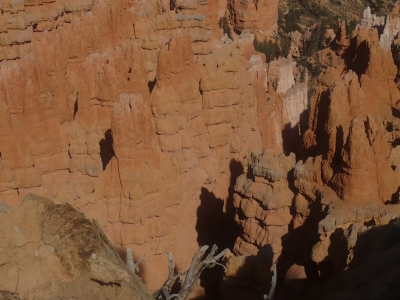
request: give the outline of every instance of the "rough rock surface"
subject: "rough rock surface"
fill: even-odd
[[[83,215],[66,203],[56,204],[48,199],[29,194],[24,199],[21,204],[12,209],[3,204],[0,209],[1,220],[0,249],[0,295],[8,299],[61,299],[65,298],[84,299],[152,299],[151,295],[138,276],[131,272],[121,258],[95,221],[91,222]]]
[[[399,226],[398,221],[387,225],[378,227],[360,228],[357,235],[357,230],[351,232],[353,242],[357,236],[357,243],[351,250],[354,257],[347,271],[341,273],[333,277],[307,295],[307,299],[361,299],[370,297],[374,297],[378,299],[389,298],[395,299],[399,298],[400,293],[397,282],[399,276],[398,263],[399,239],[398,240]]]
[[[298,159],[279,172],[277,161],[285,162],[288,158],[282,155],[274,156],[265,151],[267,158],[258,166],[262,159],[254,160],[254,155],[249,155],[249,161],[256,161],[236,180],[234,203],[236,210],[236,218],[244,232],[235,245],[235,253],[239,255],[256,255],[265,244],[270,244],[279,262],[278,273],[287,274],[286,286],[288,290],[283,291],[280,297],[284,299],[296,299],[296,295],[304,294],[312,283],[318,285],[320,277],[325,280],[338,272],[358,267],[362,270],[373,264],[377,266],[379,262],[372,259],[380,250],[368,256],[360,250],[366,244],[372,245],[368,232],[378,232],[393,225],[400,216],[399,195],[400,180],[399,173],[399,138],[398,119],[400,115],[398,78],[399,70],[399,59],[398,40],[394,39],[398,18],[396,6],[394,12],[388,17],[371,16],[369,10],[365,11],[361,24],[353,32],[351,40],[346,40],[343,34],[344,27],[342,22],[334,45],[346,64],[327,68],[319,75],[313,96],[310,100],[310,110],[307,130],[299,129],[304,147],[302,151],[294,150]],[[271,212],[263,197],[266,186],[271,186],[281,182],[285,189],[277,193],[281,206],[287,208],[287,214],[281,212],[278,219],[271,216],[263,221],[260,217]],[[348,286],[349,292],[338,293],[336,299],[362,299],[368,290]],[[284,230],[275,236],[272,241],[264,242],[271,236],[269,225],[275,229],[283,226]],[[363,271],[353,270],[338,278],[351,278]],[[273,72],[267,72],[269,85],[278,86],[278,81],[271,80]],[[340,290],[340,282],[332,278],[331,283]],[[373,290],[389,293],[381,285]],[[384,242],[381,248],[391,252],[389,245]],[[289,88],[293,84],[290,77],[285,76]],[[279,223],[268,224],[268,220],[282,221]],[[315,299],[316,292],[310,294],[309,299]],[[387,278],[393,281],[394,271]],[[366,275],[359,280],[366,284]],[[299,117],[300,110],[292,115]],[[285,147],[285,135],[281,144]]]
[[[178,271],[187,269],[194,252],[217,228],[207,215],[212,208],[218,216],[226,216],[232,198],[237,222],[242,230],[233,249],[237,256],[231,258],[231,279],[235,281],[248,256],[256,256],[269,245],[274,260],[285,257],[278,267],[284,270],[288,280],[304,279],[304,270],[311,265],[312,274],[323,277],[346,268],[357,256],[354,251],[359,237],[372,226],[382,226],[399,217],[400,147],[398,68],[400,64],[398,7],[387,17],[376,17],[366,10],[350,41],[346,39],[343,22],[335,43],[345,65],[334,65],[320,74],[313,97],[307,102],[307,85],[296,80],[294,64],[290,58],[265,63],[265,56],[254,52],[252,41],[256,32],[264,34],[274,26],[277,16],[277,1],[176,1],[176,7],[171,11],[169,1],[55,1],[8,1],[1,4],[0,35],[0,200],[14,208],[29,193],[34,192],[50,198],[56,203],[66,202],[92,218],[96,218],[114,245],[123,253],[127,247],[132,248],[135,259],[147,254],[140,275],[150,289],[159,288],[167,276],[165,251],[174,253]],[[72,281],[82,275],[104,282],[106,274],[96,269],[102,255],[91,251],[84,260],[76,259],[92,271],[90,276],[71,265]],[[241,35],[231,42],[217,25],[219,18],[226,15]],[[19,286],[12,275],[4,289],[14,292]],[[244,173],[236,179],[249,149],[254,149],[253,154],[248,155]],[[248,271],[245,276],[262,283],[265,278]],[[44,209],[71,206],[40,202]],[[120,287],[112,284],[101,287],[114,292]],[[32,202],[26,199],[16,211]],[[54,256],[46,247],[43,254]],[[20,296],[28,291],[21,288]]]
[[[304,230],[308,230],[305,239],[313,246],[308,248],[312,262],[316,264],[320,276],[327,278],[336,272],[363,262],[365,258],[360,258],[359,249],[366,231],[382,228],[400,217],[398,191],[400,184],[397,163],[397,136],[398,102],[399,90],[396,85],[398,72],[394,59],[397,49],[391,54],[393,41],[387,38],[389,29],[382,30],[380,35],[377,29],[385,19],[374,17],[366,9],[362,22],[353,33],[352,41],[342,54],[347,64],[346,68],[338,67],[339,74],[332,67],[319,77],[319,85],[311,100],[309,128],[302,138],[310,156],[305,162],[299,160],[294,169],[294,184],[299,193],[295,198],[301,200],[295,207],[296,216],[293,221],[294,228],[298,228],[304,224]],[[318,228],[318,234],[313,236],[309,231],[311,227]],[[384,25],[388,28],[398,21],[394,19]],[[359,298],[354,294],[349,294],[349,298]]]
[[[250,29],[254,33],[264,35],[270,33],[272,30],[277,29],[278,13],[278,5],[279,1],[275,0],[261,0],[257,1],[247,0],[228,0],[228,13],[230,18],[234,24],[234,28],[241,33],[245,29]]]
[[[265,151],[261,156],[251,152],[249,159],[247,172],[238,177],[235,187],[235,192],[233,200],[233,204],[237,211],[236,220],[242,229],[242,235],[237,238],[234,249],[235,254],[248,256],[257,255],[258,250],[270,244],[275,261],[281,253],[282,247],[282,236],[288,233],[288,226],[293,218],[290,211],[294,194],[289,188],[287,179],[289,171],[293,169],[296,160],[293,153],[287,157],[283,154],[275,157],[271,151]]]
[[[135,259],[146,253],[145,270],[140,275],[151,290],[158,288],[167,276],[164,253],[171,250],[180,269],[186,269],[204,234],[195,229],[203,207],[202,188],[224,201],[230,196],[231,176],[230,165],[244,158],[249,148],[283,149],[281,137],[286,120],[285,102],[299,101],[302,92],[292,92],[286,97],[276,93],[273,87],[268,92],[274,94],[273,101],[267,101],[268,80],[265,57],[254,52],[251,35],[244,34],[234,41],[221,40],[222,30],[217,26],[219,17],[226,15],[227,1],[177,1],[177,8],[171,11],[169,1],[76,1],[57,0],[53,1],[7,1],[1,4],[0,41],[0,200],[12,207],[18,205],[26,194],[33,192],[47,197],[58,203],[67,202],[91,218],[96,218],[107,235],[121,252],[128,247],[132,248]],[[259,1],[259,17],[244,25],[243,29],[260,28],[266,31],[277,19],[276,1]],[[268,137],[271,129],[274,137]]]

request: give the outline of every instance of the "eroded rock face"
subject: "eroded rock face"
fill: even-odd
[[[261,0],[257,1],[247,0],[243,1],[237,0],[228,0],[228,10],[230,17],[234,23],[236,31],[242,32],[244,29],[248,29],[255,33],[258,31],[265,35],[266,34],[277,28],[278,14],[278,0]]]
[[[89,216],[97,219],[111,241],[122,250],[131,246],[136,259],[146,253],[145,265],[154,266],[141,276],[151,290],[158,288],[167,276],[165,252],[173,251],[178,267],[186,270],[197,247],[199,234],[196,230],[198,208],[202,205],[201,187],[223,200],[228,198],[231,181],[230,164],[244,158],[249,148],[261,150],[263,143],[270,148],[282,149],[282,118],[285,108],[284,96],[279,96],[278,116],[265,113],[266,106],[275,111],[271,103],[266,104],[267,70],[264,57],[253,50],[252,35],[244,34],[235,41],[221,41],[222,30],[217,26],[219,17],[226,15],[227,3],[223,1],[177,1],[177,9],[171,10],[168,1],[59,1],[9,1],[3,4],[0,28],[0,199],[12,207],[18,205],[26,194],[33,192],[50,198],[57,203],[67,202]],[[250,22],[249,28],[261,28],[266,31],[277,21],[277,1],[260,1],[257,19]],[[274,124],[274,138],[270,139],[260,127],[261,121]]]
[[[105,235],[99,227],[66,203],[57,205],[49,199],[30,194],[14,209],[2,205],[0,209],[1,220],[0,257],[0,288],[7,298],[7,293],[18,299],[47,299],[71,297],[90,299],[98,298],[107,299],[153,299],[141,279],[130,271]]]
[[[304,152],[295,151],[299,160],[295,160],[285,169],[287,157],[268,154],[266,161],[249,156],[249,169],[237,179],[234,200],[237,221],[243,230],[243,235],[236,241],[235,254],[256,256],[265,244],[270,244],[275,255],[280,255],[281,271],[287,273],[287,287],[302,294],[307,285],[293,285],[293,280],[312,280],[319,277],[326,278],[351,266],[362,264],[367,258],[360,252],[368,232],[394,225],[400,214],[398,202],[400,181],[398,174],[398,129],[399,107],[398,68],[398,42],[390,38],[396,30],[396,11],[387,18],[376,18],[366,11],[361,25],[356,28],[350,41],[344,37],[344,23],[341,23],[335,46],[347,65],[327,68],[318,78],[315,92],[310,100],[311,108],[307,130],[298,129],[305,147]],[[263,202],[267,185],[270,190],[279,183],[285,188],[279,192],[280,205],[290,209],[287,214],[280,212],[278,220],[271,213],[270,202]],[[279,91],[279,81],[275,80],[273,74],[279,73],[278,69],[281,63],[270,63],[271,72],[267,72],[268,96]],[[274,241],[267,241],[270,236],[270,225],[276,229],[283,225],[284,230],[275,236]],[[286,88],[294,88],[291,77],[286,76]],[[288,124],[302,124],[300,118]],[[288,244],[280,244],[284,237]],[[301,114],[301,108],[292,115]],[[276,172],[278,164],[282,172]],[[284,297],[292,299],[289,293]],[[288,113],[290,106],[285,106]],[[262,215],[269,215],[265,220]]]
[[[391,53],[387,53],[387,47],[381,43],[385,37],[385,30],[380,36],[375,26],[381,26],[380,19],[372,17],[364,20],[352,35],[353,43],[343,54],[348,63],[347,69],[339,76],[336,69],[331,68],[319,76],[319,85],[311,100],[311,108],[309,128],[303,136],[304,142],[311,156],[304,162],[299,160],[294,169],[294,184],[299,193],[295,198],[294,207],[296,215],[293,221],[294,228],[301,228],[305,223],[305,219],[312,223],[312,215],[318,226],[318,237],[311,250],[311,258],[319,267],[320,276],[327,276],[350,265],[354,259],[360,263],[357,251],[358,240],[367,230],[386,225],[399,217],[399,205],[391,205],[387,203],[398,203],[398,190],[400,179],[397,174],[397,145],[394,141],[397,134],[398,103],[392,100],[398,96],[399,91],[395,83],[398,72]],[[369,14],[366,10],[364,17]]]
[[[258,123],[262,136],[263,149],[273,150],[275,154],[286,153],[297,150],[301,143],[301,133],[306,130],[307,124],[308,108],[307,89],[307,85],[303,82],[296,81],[294,76],[295,64],[292,59],[280,59],[268,62],[267,77],[264,84],[266,95],[266,101],[258,101]]]
[[[325,156],[322,163],[322,177],[324,182],[331,185],[341,199],[346,201],[383,203],[391,200],[392,196],[397,190],[399,181],[395,172],[387,159],[393,148],[393,137],[396,133],[387,128],[387,124],[394,123],[396,118],[389,107],[398,105],[392,100],[397,97],[399,92],[394,82],[397,75],[397,68],[391,55],[381,48],[376,29],[362,30],[354,39],[357,43],[354,50],[355,56],[350,65],[350,69],[340,77],[330,69],[325,74],[333,78],[330,82],[323,75],[312,102],[310,120],[310,126],[304,137],[305,144],[310,150],[314,149]],[[374,33],[367,38],[367,32]],[[367,57],[362,54],[369,53]]]
[[[281,254],[282,246],[282,236],[288,233],[288,226],[291,222],[292,218],[290,211],[294,194],[289,188],[287,179],[289,171],[293,169],[295,162],[295,156],[293,153],[287,157],[283,154],[275,157],[271,151],[265,151],[261,156],[254,153],[250,155],[248,163],[249,167],[246,173],[239,176],[236,182],[233,204],[237,211],[236,220],[244,232],[236,241],[234,249],[235,254],[250,256],[257,256],[259,249],[271,244],[274,261]]]

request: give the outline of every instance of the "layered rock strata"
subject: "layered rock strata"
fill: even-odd
[[[274,88],[269,89],[265,57],[254,52],[251,35],[243,33],[236,41],[220,39],[223,31],[217,26],[219,17],[226,15],[226,3],[222,1],[177,1],[174,9],[165,1],[134,2],[130,1],[57,1],[8,1],[1,5],[0,28],[0,199],[11,206],[16,206],[26,194],[33,192],[50,198],[57,203],[67,202],[92,218],[96,218],[112,242],[123,252],[126,247],[132,247],[135,259],[145,254],[143,279],[150,289],[158,288],[167,276],[164,252],[173,251],[179,268],[186,269],[203,233],[196,231],[202,188],[224,201],[228,198],[233,174],[229,173],[231,162],[242,160],[250,147],[261,151],[263,144],[269,148],[282,149],[281,136],[285,120],[285,102],[299,101],[295,91],[285,98],[286,89],[280,86],[279,95]],[[260,1],[260,18],[242,27],[267,29],[274,21],[274,17],[264,14],[270,2]],[[274,136],[270,140],[268,127],[259,128],[262,123],[273,124]],[[266,91],[274,97],[274,101],[266,102]],[[273,2],[268,14],[276,14]],[[279,67],[289,71],[289,62]]]
[[[281,254],[282,246],[282,237],[288,233],[288,225],[291,223],[292,217],[290,210],[294,194],[289,188],[288,183],[288,172],[293,168],[296,161],[294,153],[287,157],[283,153],[275,157],[271,151],[266,151],[261,156],[253,153],[249,157],[247,172],[238,177],[235,187],[235,193],[233,197],[233,204],[237,211],[236,220],[242,229],[242,235],[237,238],[235,245],[234,252],[239,255],[248,256],[256,256],[259,250],[265,246],[270,244],[274,257],[274,261]]]
[[[291,194],[287,199],[285,191],[280,192],[281,205],[291,209],[285,220],[285,231],[272,241],[268,241],[277,256],[281,253],[281,272],[287,272],[287,280],[325,278],[352,265],[362,263],[365,258],[358,253],[366,232],[377,230],[393,222],[400,217],[399,205],[398,144],[399,92],[398,83],[398,41],[394,39],[398,20],[397,7],[389,17],[375,18],[366,10],[363,20],[353,33],[351,40],[347,41],[343,35],[344,25],[340,23],[340,30],[335,44],[346,65],[329,67],[319,75],[315,91],[310,101],[309,129],[300,131],[305,150],[296,152],[301,160],[295,161],[280,173],[285,174],[284,186]],[[235,206],[237,210],[236,218],[243,228],[243,235],[237,240],[234,250],[239,255],[256,255],[264,243],[263,236],[269,237],[269,227],[260,217],[271,212],[263,202],[263,193],[265,186],[277,184],[274,180],[259,180],[257,164],[253,164],[236,182]],[[267,153],[268,158],[263,164],[265,170],[275,171],[275,158]],[[279,245],[284,234],[288,243]],[[281,162],[287,161],[288,157],[281,156]],[[287,215],[280,213],[281,220]],[[287,84],[293,81],[288,76]]]

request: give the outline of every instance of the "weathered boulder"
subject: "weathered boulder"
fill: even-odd
[[[0,253],[0,289],[2,293],[9,294],[18,299],[49,299],[71,297],[78,299],[114,299],[118,297],[122,299],[152,299],[151,295],[138,276],[131,272],[96,222],[90,220],[66,203],[57,205],[49,199],[30,194],[24,198],[22,203],[12,209],[4,205],[0,207],[1,222]]]

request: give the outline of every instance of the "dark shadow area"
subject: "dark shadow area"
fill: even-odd
[[[400,197],[400,188],[399,186],[395,193],[392,194],[391,199],[390,201],[386,201],[385,204],[387,205],[391,204],[395,204],[399,203]]]
[[[348,253],[346,236],[345,238],[344,234],[344,230],[342,228],[338,228],[331,234],[330,239],[330,245],[328,251],[328,256],[319,264],[320,278],[323,280],[328,278],[339,272],[345,268],[347,264],[346,262]]]
[[[282,132],[283,150],[286,155],[288,155],[292,152],[296,154],[296,160],[305,159],[306,153],[303,141],[303,134],[308,128],[309,111],[303,111],[300,116],[300,121],[297,125],[292,128],[290,123],[286,124]]]
[[[400,111],[399,109],[392,106],[391,107],[392,115],[397,118],[400,118]]]
[[[383,34],[384,33],[385,25],[379,25],[374,27],[378,30],[378,34],[379,36]]]
[[[224,203],[222,199],[216,198],[214,194],[205,188],[202,188],[200,197],[201,203],[197,211],[197,220],[196,229],[198,233],[198,237],[197,241],[200,246],[207,245],[211,246],[215,243],[221,251],[226,248],[232,249],[235,241],[240,231],[238,224],[234,221],[233,217],[223,211],[223,207]],[[201,285],[205,291],[205,299],[220,299],[219,285],[224,275],[224,271],[222,267],[215,267],[204,270],[200,278],[201,280]]]
[[[336,273],[336,275],[330,277],[320,284],[316,286],[305,296],[297,299],[319,299],[323,300],[338,299],[400,299],[400,258],[400,225],[398,220],[392,220],[389,224],[382,226],[374,226],[362,233],[359,232],[356,244],[353,249],[353,258],[347,270]]]
[[[152,81],[148,81],[148,86],[150,94],[151,94],[157,82],[157,78],[156,78]]]
[[[327,152],[329,148],[329,134],[326,133],[325,127],[329,114],[329,109],[331,102],[330,95],[330,91],[328,90],[321,93],[320,99],[318,104],[318,111],[316,119],[317,123],[315,130],[316,140],[317,144],[314,149],[309,149],[313,152],[311,156],[323,155],[325,159],[325,157]]]
[[[300,296],[305,294],[310,288],[319,281],[319,272],[318,265],[312,261],[311,256],[312,248],[319,240],[318,227],[318,223],[326,216],[326,212],[323,211],[319,201],[311,201],[311,199],[307,199],[310,203],[309,205],[310,213],[302,225],[294,229],[293,220],[289,227],[289,233],[282,237],[282,252],[278,260],[278,281],[275,300],[284,299],[296,299]],[[307,279],[301,279],[286,280],[285,276],[289,269],[294,264],[303,266]]]
[[[371,220],[364,222],[364,224],[362,225],[369,227],[369,226],[373,226],[377,225],[374,219],[371,219]]]
[[[74,104],[74,107],[73,118],[74,120],[78,111],[78,101],[77,98]]]
[[[272,266],[273,252],[271,245],[266,245],[260,249],[256,256],[252,256],[242,257],[243,260],[240,263],[240,267],[237,271],[234,277],[226,277],[221,287],[223,296],[223,298],[218,298],[225,300],[262,300],[264,295],[268,294],[270,290],[272,273],[270,270]]]
[[[202,188],[200,197],[201,203],[197,211],[197,220],[196,229],[198,233],[198,237],[197,240],[200,246],[207,245],[211,246],[216,243],[219,249],[228,248],[232,249],[235,240],[239,232],[239,228],[233,218],[229,218],[228,214],[223,211],[223,207],[224,203],[223,200],[215,197],[214,193],[210,192],[205,188]]]
[[[105,132],[103,140],[102,138],[99,143],[100,147],[100,154],[102,162],[103,168],[104,171],[111,158],[115,155],[113,148],[113,140],[112,136],[111,129],[109,129]]]
[[[342,162],[342,151],[344,144],[344,133],[343,128],[341,125],[337,127],[336,134],[336,144],[334,156],[332,161],[331,166],[334,171],[336,171],[339,169]]]
[[[229,166],[230,174],[230,184],[228,190],[229,195],[227,200],[226,207],[226,213],[228,217],[232,220],[234,220],[236,211],[233,205],[233,201],[234,189],[236,183],[236,179],[242,174],[244,173],[244,169],[242,164],[241,163],[237,161],[232,159],[230,162]],[[230,240],[231,245],[227,246],[231,249],[235,241],[234,239],[236,239],[240,232],[236,231],[232,232],[232,236],[229,238]]]
[[[397,88],[400,88],[400,46],[397,44],[396,46],[394,42],[391,47],[392,57],[394,62],[397,67],[398,72],[397,73],[396,77],[394,80],[394,81],[397,86]],[[400,99],[398,100],[397,100],[396,104],[397,106],[400,100]]]
[[[302,160],[305,161],[307,157],[316,157],[323,154],[323,158],[326,158],[326,154],[328,150],[329,146],[329,136],[325,130],[325,125],[329,116],[330,96],[329,97],[330,91],[328,90],[321,93],[318,101],[315,105],[315,110],[317,114],[314,119],[314,124],[310,124],[310,129],[314,131],[316,141],[316,145],[312,146],[307,149],[307,156]],[[308,120],[305,120],[304,123],[307,129],[308,127]],[[286,142],[290,144],[290,141]],[[302,132],[304,133],[306,129]]]
[[[396,148],[395,147],[400,145],[400,138],[395,139],[392,143],[392,148]]]
[[[295,186],[295,181],[294,168],[290,170],[287,175],[288,186],[289,188],[294,194],[295,196],[298,192],[298,190]],[[292,214],[293,216],[293,211]]]
[[[101,286],[109,286],[111,287],[116,286],[121,287],[121,284],[117,282],[111,282],[105,283],[99,280],[94,279],[90,279],[90,280],[95,282],[99,284]]]
[[[357,240],[356,246],[354,248],[354,258],[350,264],[349,269],[353,269],[357,268],[361,265],[366,261],[373,258],[376,255],[384,251],[397,244],[400,244],[400,228],[397,220],[392,220],[388,225],[380,226],[375,226],[370,229],[365,233],[360,235]],[[400,251],[399,253],[399,261],[400,259]]]
[[[344,65],[346,66],[346,70],[347,72],[350,68],[351,70],[350,66],[354,57],[355,57],[355,53],[357,46],[357,39],[358,38],[354,37],[350,39],[350,44],[348,48],[346,49],[345,50],[341,57],[344,59]]]
[[[215,243],[221,251],[226,248],[232,250],[236,239],[240,233],[240,226],[234,221],[235,214],[235,210],[233,206],[233,199],[234,187],[237,177],[243,173],[243,167],[241,163],[232,159],[229,166],[231,175],[230,178],[230,184],[228,190],[229,196],[226,203],[224,212],[224,201],[218,198],[206,188],[202,188],[200,197],[201,203],[197,211],[197,219],[196,230],[198,233],[197,241],[200,246],[207,245],[211,246]],[[205,295],[204,299],[220,299],[220,291],[219,286],[224,275],[224,271],[222,267],[214,267],[204,271],[201,276],[201,285],[205,291]]]
[[[361,75],[365,74],[366,71],[368,67],[370,59],[370,50],[367,41],[362,41],[355,50],[355,55],[353,61],[348,64],[349,68],[355,72],[359,78],[360,80],[361,76]],[[356,43],[356,39],[352,39],[350,43]]]

